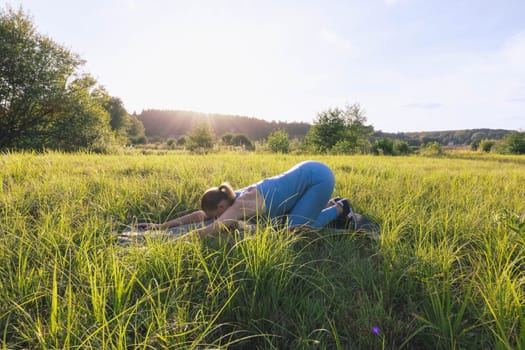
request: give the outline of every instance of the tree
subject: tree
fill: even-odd
[[[189,137],[189,141],[188,150],[196,152],[206,152],[213,148],[215,141],[215,136],[211,127],[208,123],[200,123],[194,128],[188,136]]]
[[[423,156],[438,156],[443,154],[443,150],[441,145],[438,141],[434,141],[423,145],[419,150],[419,154]]]
[[[142,122],[137,119],[136,116],[133,117],[129,115],[123,104],[122,100],[118,97],[110,96],[104,88],[99,87],[93,91],[92,97],[97,100],[100,104],[109,114],[109,124],[116,138],[121,142],[118,143],[132,143],[146,135]]]
[[[345,150],[345,153],[349,153],[364,152],[368,145],[368,138],[373,132],[373,127],[365,124],[367,120],[364,112],[358,103],[345,106],[345,109],[335,108],[320,112],[306,136],[305,141],[311,150],[322,153],[330,151],[337,144],[337,150]]]
[[[482,140],[481,140],[477,149],[483,152],[489,153],[497,142],[496,140],[484,139]]]
[[[231,146],[238,146],[242,147],[247,150],[254,150],[255,148],[254,144],[253,143],[249,138],[247,135],[240,133],[236,134],[230,133],[226,133],[221,136],[221,142],[226,145]]]
[[[143,123],[139,120],[138,120],[137,116],[133,114],[134,115],[130,115],[127,133],[131,144],[143,144],[147,142],[147,139],[145,135],[145,129]]]
[[[109,123],[112,129],[117,135],[121,135],[127,137],[130,121],[130,117],[123,104],[122,100],[119,98],[110,96],[106,94],[105,100],[103,104],[104,109],[109,113],[110,118]]]
[[[255,147],[250,139],[244,134],[237,134],[232,138],[231,142],[233,145],[242,147],[246,150],[253,150],[256,148]]]
[[[88,75],[80,74],[77,69],[85,62],[76,55],[47,37],[37,33],[31,19],[25,15],[21,9],[16,11],[9,8],[0,12],[0,148],[29,148],[36,149],[51,148],[65,150],[77,150],[84,149],[104,151],[115,142],[115,135],[120,135],[127,140],[126,134],[129,128],[129,118],[119,98],[110,97],[103,88],[97,86],[97,81]],[[115,125],[115,134],[111,132],[110,122]]]
[[[189,144],[189,139],[187,135],[182,135],[182,136],[178,138],[176,143],[178,147],[179,146],[183,147],[188,144]]]
[[[408,143],[408,142],[400,140],[395,140],[394,143],[394,154],[399,155],[408,155],[410,152],[410,147]]]
[[[56,121],[49,127],[48,138],[40,144],[47,148],[58,149],[66,151],[75,151],[86,149],[98,152],[104,152],[108,150],[110,146],[114,144],[114,136],[111,132],[109,121],[109,114],[98,101],[94,96],[98,96],[99,92],[95,87],[96,81],[88,76],[86,76],[75,80],[68,85],[68,97],[65,101],[64,107],[64,111]]]
[[[481,141],[480,139],[475,139],[477,140],[472,141],[470,145],[471,149],[471,150],[476,151],[477,151],[480,145]]]
[[[335,108],[320,112],[314,121],[314,125],[310,129],[305,138],[306,143],[311,147],[313,151],[323,153],[328,151],[340,140],[344,138],[345,123],[344,118],[344,113],[340,108]]]
[[[231,146],[232,144],[232,139],[233,139],[235,135],[232,133],[226,133],[221,136],[221,142],[226,145]]]
[[[289,153],[290,149],[290,142],[288,133],[284,129],[280,129],[271,133],[268,137],[268,146],[271,151],[277,153]]]
[[[394,153],[394,143],[392,139],[387,137],[383,138],[375,141],[372,147],[372,149],[375,154],[382,155],[393,155]]]
[[[504,138],[501,143],[501,147],[502,153],[517,154],[525,154],[525,132],[513,131]]]
[[[24,15],[20,8],[17,12],[9,8],[0,12],[0,50],[1,54],[0,65],[0,148],[31,147],[37,138],[45,138],[44,134],[48,131],[51,125],[62,115],[67,97],[67,86],[75,71],[83,62],[78,56],[44,36],[37,33],[33,24],[29,18]]]

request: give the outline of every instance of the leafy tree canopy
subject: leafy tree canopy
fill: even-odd
[[[0,148],[7,147],[17,147],[29,144],[32,138],[42,136],[64,111],[65,101],[68,97],[68,82],[72,77],[74,72],[83,62],[78,56],[54,42],[49,38],[38,33],[30,19],[24,15],[21,9],[16,11],[9,8],[0,12],[0,52],[2,53],[0,61]]]
[[[201,152],[205,153],[211,149],[212,149],[215,143],[215,136],[211,127],[208,123],[203,122],[195,127],[188,136],[189,140],[188,148],[194,152]]]
[[[314,124],[306,136],[306,142],[313,151],[322,152],[334,151],[338,153],[342,152],[349,153],[362,152],[367,146],[368,142],[368,138],[373,132],[373,127],[366,124],[367,119],[364,111],[359,104],[347,105],[344,109],[336,108],[330,109],[320,112],[314,122]]]
[[[284,130],[280,129],[275,131],[269,135],[268,140],[268,146],[271,151],[277,153],[290,153],[290,142],[288,133]]]
[[[8,7],[0,11],[0,148],[20,149],[27,148],[37,149],[48,148],[56,148],[65,150],[94,149],[102,150],[115,142],[115,135],[127,142],[127,134],[134,133],[134,137],[144,136],[144,130],[136,119],[132,122],[119,99],[112,97],[89,76],[80,73],[79,68],[85,63],[80,57],[46,36],[38,33],[30,18],[24,14],[21,8],[17,10]]]

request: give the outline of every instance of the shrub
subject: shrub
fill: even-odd
[[[374,154],[379,155],[393,155],[394,153],[394,144],[393,140],[387,137],[383,138],[375,141],[373,145],[372,146],[372,150]]]
[[[424,144],[420,149],[419,152],[420,155],[425,156],[438,156],[443,154],[443,150],[441,145],[438,141],[435,141]]]
[[[399,155],[408,155],[410,152],[410,147],[407,141],[395,140],[394,143],[394,154]]]
[[[290,149],[290,142],[288,133],[284,130],[280,129],[271,133],[268,137],[268,146],[271,151],[277,153],[289,153]]]
[[[496,140],[483,139],[485,140],[481,140],[478,147],[478,150],[483,152],[490,153],[496,143]]]
[[[501,145],[501,153],[514,154],[525,154],[525,132],[520,132],[514,131],[509,134],[502,140]]]

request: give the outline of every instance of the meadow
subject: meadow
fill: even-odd
[[[525,349],[525,157],[460,153],[442,157],[316,156],[241,154],[183,155],[179,154],[125,155],[1,153],[0,158],[0,340],[3,349],[133,349]],[[335,194],[349,198],[356,211],[367,215],[382,225],[381,238],[373,238],[363,233],[323,231],[295,234],[260,223],[255,233],[203,239],[188,237],[176,240],[151,239],[142,244],[117,245],[114,234],[134,222],[161,222],[198,208],[199,195],[207,188],[227,180],[235,187],[245,186],[265,177],[275,175],[306,159],[322,160],[334,170],[336,182]]]

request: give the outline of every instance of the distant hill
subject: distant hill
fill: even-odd
[[[251,117],[231,115],[201,113],[197,112],[176,110],[158,110],[152,109],[143,111],[136,117],[144,124],[146,136],[151,140],[165,141],[170,138],[176,138],[189,133],[198,123],[208,122],[218,138],[226,133],[243,133],[252,140],[259,140],[267,138],[269,134],[278,129],[285,129],[291,138],[303,139],[311,127],[310,123],[284,122],[268,121]],[[390,133],[377,131],[369,138],[371,142],[386,137],[406,141],[412,146],[419,146],[425,143],[436,141],[443,145],[468,145],[477,140],[488,139],[502,139],[513,130],[501,129],[467,129],[465,130],[431,131]]]
[[[137,117],[144,124],[146,136],[151,140],[157,140],[162,141],[171,138],[177,138],[188,133],[198,124],[204,122],[208,122],[213,129],[217,137],[227,133],[241,133],[246,135],[252,140],[259,140],[267,138],[269,134],[278,129],[283,129],[288,132],[290,138],[303,138],[311,127],[309,123],[303,123],[271,122],[251,117],[216,114],[209,114],[189,111],[171,110],[151,110],[143,110]]]
[[[423,132],[413,132],[387,133],[379,131],[374,133],[371,139],[372,142],[378,139],[386,137],[406,141],[412,146],[419,146],[426,143],[436,141],[443,145],[470,145],[472,142],[484,139],[493,139],[497,140],[501,139],[514,130],[496,129],[467,129],[465,130],[433,131]]]

